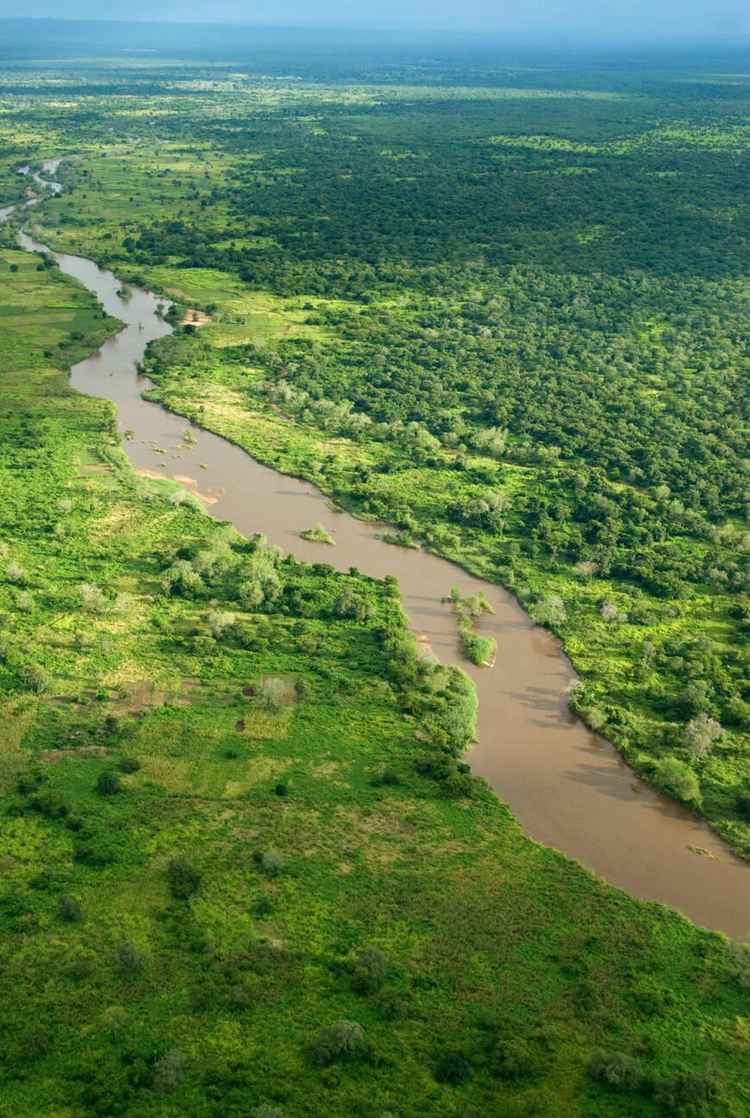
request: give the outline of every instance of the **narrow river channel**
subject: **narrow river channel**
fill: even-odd
[[[62,253],[51,253],[64,273],[79,280],[124,327],[95,354],[71,368],[71,385],[80,392],[110,400],[116,405],[125,450],[135,468],[175,479],[204,497],[211,516],[232,522],[243,534],[260,532],[302,561],[325,561],[344,571],[353,566],[375,577],[396,576],[413,629],[444,662],[460,664],[477,681],[480,702],[479,740],[468,756],[474,773],[486,779],[512,810],[528,835],[569,855],[632,895],[673,906],[698,924],[738,937],[750,936],[750,866],[733,856],[722,841],[686,810],[647,787],[624,764],[615,749],[570,714],[565,697],[575,676],[556,639],[534,625],[510,594],[429,553],[392,546],[375,537],[383,528],[331,510],[326,497],[313,486],[265,467],[236,446],[141,398],[150,383],[136,371],[148,342],[171,331],[156,311],[161,300],[149,292],[130,288],[123,298],[120,280],[88,259]],[[482,630],[497,638],[498,652],[494,668],[475,669],[460,658],[454,614],[442,601],[454,585],[466,593],[483,590],[496,612],[482,622]],[[321,521],[336,539],[335,548],[303,541],[298,533]],[[30,251],[49,251],[23,232],[20,246]],[[42,167],[45,174],[55,174],[57,164],[53,160]],[[14,208],[0,210],[0,221]],[[189,428],[195,442],[184,441]]]

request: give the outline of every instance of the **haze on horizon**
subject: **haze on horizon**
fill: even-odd
[[[400,0],[364,0],[353,6],[350,0],[160,0],[156,4],[151,0],[69,0],[64,7],[65,20],[93,20],[235,23],[268,27],[327,28],[408,31],[455,31],[507,36],[515,40],[575,42],[742,42],[750,33],[750,11],[744,0],[504,0]],[[0,0],[0,18],[61,18],[60,0]]]

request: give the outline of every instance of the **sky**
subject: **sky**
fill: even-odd
[[[0,0],[0,17],[44,17],[78,19],[150,20],[231,22],[277,26],[464,31],[498,34],[547,41],[558,36],[565,41],[671,41],[750,38],[750,3],[746,0],[63,0]]]

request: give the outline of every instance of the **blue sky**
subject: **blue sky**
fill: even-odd
[[[706,40],[742,38],[750,34],[750,4],[745,0],[247,0],[63,0],[0,0],[0,15],[130,20],[225,21],[278,26],[330,26],[380,29],[395,28],[492,32],[548,39],[557,35],[566,40]]]

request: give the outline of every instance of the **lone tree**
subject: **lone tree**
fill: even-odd
[[[340,1059],[350,1057],[355,1054],[362,1044],[364,1039],[364,1029],[357,1023],[346,1019],[342,1019],[329,1026],[322,1028],[315,1039],[313,1046],[313,1052],[317,1061],[325,1066],[329,1065]]]
[[[550,627],[557,627],[563,624],[567,617],[566,609],[562,598],[556,594],[548,594],[540,601],[534,604],[530,612],[532,617],[538,624]]]
[[[724,731],[720,723],[702,711],[694,717],[685,727],[683,736],[687,749],[694,760],[699,761],[703,760],[711,751],[715,742],[721,737]]]

